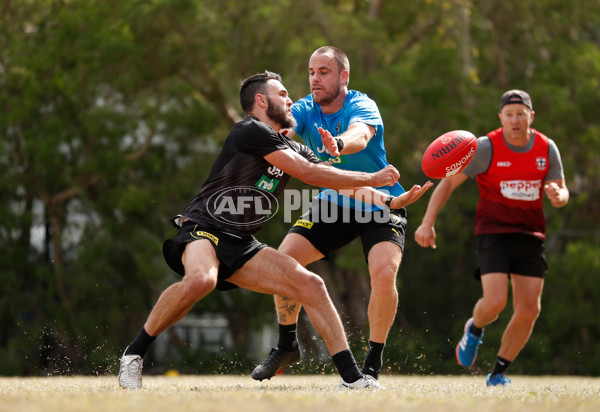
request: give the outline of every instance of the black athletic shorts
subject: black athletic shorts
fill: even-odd
[[[163,255],[169,267],[181,276],[185,276],[185,271],[182,262],[182,255],[187,243],[201,239],[208,239],[213,247],[220,262],[219,267],[217,284],[216,288],[222,291],[237,288],[234,284],[226,281],[233,273],[244,265],[248,261],[259,251],[268,246],[260,242],[252,235],[241,237],[221,232],[212,228],[201,226],[191,221],[186,221],[179,230],[175,238],[166,240],[163,245]]]
[[[508,233],[504,234],[486,234],[477,236],[476,240],[478,256],[480,267],[476,272],[476,278],[489,273],[503,273],[542,278],[546,276],[548,267],[546,261],[544,244],[543,240],[533,235],[522,233]]]
[[[304,237],[328,259],[330,254],[348,244],[359,236],[361,239],[364,256],[368,260],[368,253],[375,244],[385,241],[389,241],[396,244],[402,249],[404,249],[407,220],[407,213],[405,208],[390,210],[380,210],[372,212],[365,212],[343,207],[325,200],[321,200],[313,203],[312,207],[303,215],[299,218],[289,231],[289,233],[297,233]]]

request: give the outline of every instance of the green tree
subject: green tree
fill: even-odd
[[[167,220],[181,210],[200,187],[231,125],[242,117],[238,101],[238,83],[248,75],[267,69],[281,73],[293,100],[308,95],[307,62],[311,51],[327,43],[344,49],[351,59],[351,88],[363,91],[376,100],[384,118],[388,159],[399,168],[404,186],[426,181],[420,169],[421,155],[430,141],[447,130],[468,129],[479,136],[498,126],[496,111],[498,97],[506,88],[525,88],[532,95],[537,114],[535,126],[555,140],[561,151],[572,201],[562,210],[547,209],[549,235],[547,246],[551,269],[544,296],[544,308],[533,337],[517,365],[530,373],[599,373],[599,359],[592,344],[599,331],[593,320],[593,300],[600,289],[592,281],[598,265],[593,253],[598,244],[600,122],[597,117],[600,100],[600,6],[597,0],[565,1],[421,0],[413,2],[328,0],[300,3],[287,0],[213,2],[205,0],[103,1],[25,0],[0,4],[0,254],[0,278],[6,291],[0,301],[0,374],[93,373],[114,372],[115,358],[139,328],[163,287],[176,280],[159,255],[162,241],[174,233]],[[454,373],[453,348],[480,288],[469,276],[475,266],[473,220],[477,193],[474,185],[463,185],[446,206],[438,220],[438,250],[420,249],[411,238],[423,214],[427,198],[410,207],[405,259],[399,274],[400,309],[386,355],[393,373]],[[353,243],[327,263],[314,266],[328,281],[329,290],[348,323],[352,345],[362,346],[367,329],[364,310],[368,296],[368,275],[359,245]],[[271,297],[236,290],[233,295],[213,294],[193,311],[224,313],[232,323],[239,355],[250,330],[275,323]],[[276,247],[290,225],[277,215],[259,234],[260,239]],[[494,358],[493,348],[487,347],[480,358],[483,369]],[[581,355],[562,353],[559,348],[573,346]],[[491,343],[500,325],[485,332]],[[351,294],[340,283],[354,286]],[[304,188],[298,181],[289,187]]]

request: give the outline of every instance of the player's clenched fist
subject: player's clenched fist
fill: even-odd
[[[544,185],[544,189],[549,200],[554,207],[561,207],[565,205],[568,201],[569,196],[567,190],[562,188],[555,182],[549,182]]]
[[[422,247],[431,247],[432,249],[436,249],[436,245],[435,243],[436,237],[435,228],[431,225],[421,224],[417,229],[414,236],[417,243]]]
[[[400,174],[396,168],[392,165],[389,165],[374,174],[376,179],[372,186],[391,186],[395,184],[398,180],[400,178]]]

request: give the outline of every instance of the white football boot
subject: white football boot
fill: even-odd
[[[119,385],[126,389],[142,389],[142,377],[143,359],[138,355],[123,355],[120,360],[120,368],[118,378]]]
[[[369,375],[363,375],[363,377],[354,382],[350,383],[345,382],[342,378],[338,388],[338,389],[342,390],[351,389],[359,389],[380,390],[386,388],[378,382],[375,378]]]

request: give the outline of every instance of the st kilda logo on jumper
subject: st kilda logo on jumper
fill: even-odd
[[[547,159],[544,157],[537,157],[535,161],[538,170],[545,170],[547,166]]]
[[[262,224],[271,218],[277,213],[279,206],[276,197],[270,192],[251,186],[236,186],[222,189],[209,196],[207,204],[207,210],[211,216],[219,222],[233,226],[250,226]]]

